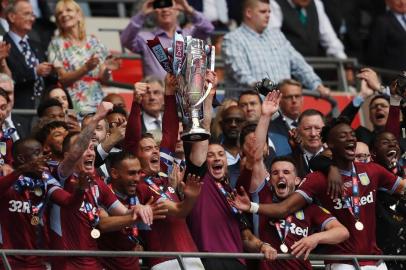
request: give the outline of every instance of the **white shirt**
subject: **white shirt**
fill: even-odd
[[[233,165],[236,163],[240,160],[240,156],[238,153],[236,157],[235,157],[227,151],[225,151],[227,159],[227,164],[228,166]]]
[[[33,11],[33,12],[36,18],[40,18],[42,17],[42,13],[40,9],[38,4],[38,0],[30,0],[29,3],[30,1]]]
[[[321,147],[315,154],[311,153],[305,149],[303,148],[302,147],[304,159],[307,165],[311,172],[313,171],[310,169],[309,162],[313,157],[319,155],[324,149],[324,147]]]
[[[210,21],[219,21],[225,24],[227,24],[229,20],[228,15],[228,11],[227,4],[225,0],[203,0],[203,13],[206,18]]]
[[[292,119],[286,116],[282,113],[281,114],[282,116],[284,121],[286,122],[289,127],[289,129],[297,128],[297,126],[293,126],[292,123],[296,121],[297,123],[297,120]]]
[[[8,20],[3,19],[5,18],[0,18],[0,24],[1,24],[5,31],[5,32],[9,32],[9,25],[7,21]]]
[[[314,0],[318,16],[319,24],[319,34],[321,46],[325,49],[328,56],[332,56],[341,59],[346,59],[347,57],[344,51],[344,47],[342,43],[338,38],[326,13],[324,7],[323,3],[319,0]],[[283,15],[280,7],[278,3],[274,0],[270,0],[271,10],[271,14],[269,24],[269,28],[274,28],[281,29],[282,24],[283,20]],[[296,7],[291,0],[287,0],[292,7]]]
[[[406,32],[406,24],[403,18],[404,17],[406,17],[406,14],[402,14],[398,13],[392,11],[392,12],[401,25]]]
[[[154,130],[162,130],[162,113],[159,114],[158,118],[156,118],[150,115],[145,112],[143,112],[142,117],[143,117],[143,121],[147,131]],[[156,121],[157,119],[160,123],[159,127],[156,122]]]

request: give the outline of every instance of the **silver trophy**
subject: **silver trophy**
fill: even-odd
[[[208,139],[210,137],[210,133],[200,126],[200,121],[203,117],[203,102],[211,91],[212,86],[211,82],[208,86],[206,90],[204,86],[207,67],[214,71],[215,55],[215,50],[214,46],[206,45],[203,40],[198,39],[187,36],[184,41],[184,47],[183,58],[181,62],[179,62],[178,69],[179,72],[176,72],[179,88],[177,92],[177,102],[181,113],[184,130],[181,136],[182,140],[187,141],[200,141]]]

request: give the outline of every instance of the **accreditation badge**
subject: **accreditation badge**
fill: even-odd
[[[369,177],[368,177],[367,173],[362,173],[358,174],[358,176],[362,185],[365,186],[369,185],[370,181]]]

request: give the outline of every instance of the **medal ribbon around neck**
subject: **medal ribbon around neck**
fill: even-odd
[[[172,202],[172,199],[169,194],[168,194],[161,189],[158,185],[154,183],[151,176],[148,176],[144,178],[144,180],[147,184],[150,189],[151,190],[162,198],[171,200]]]
[[[13,188],[19,193],[25,193],[29,203],[32,216],[31,224],[35,226],[38,225],[43,214],[44,207],[46,199],[47,189],[47,181],[52,178],[48,173],[44,172],[42,174],[42,179],[34,179],[26,176],[20,175]],[[34,204],[30,198],[30,193],[34,193],[38,197],[40,198],[38,204]]]
[[[134,223],[132,227],[125,228],[128,233],[128,238],[133,242],[137,244],[141,243],[140,242],[140,240],[138,238],[139,231],[137,225],[135,224]],[[129,207],[127,208],[131,209],[132,207],[132,206],[136,205],[137,201],[137,197],[136,196],[132,196],[128,198],[128,203]]]
[[[96,186],[92,181],[89,188],[92,196],[92,199],[91,196],[90,198],[88,193],[85,193],[84,208],[89,220],[90,224],[93,229],[97,226],[100,220],[99,216],[98,211],[99,206],[96,191],[97,184]],[[93,198],[94,205],[96,208],[96,214],[93,214],[91,201]]]
[[[343,192],[344,198],[343,197],[344,202],[352,216],[354,217],[356,221],[355,226],[357,230],[363,230],[363,224],[359,221],[360,219],[360,203],[359,186],[359,182],[357,173],[354,164],[352,164],[351,179],[352,177],[352,196],[349,196],[345,191]]]

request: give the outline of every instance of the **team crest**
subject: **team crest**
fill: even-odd
[[[301,211],[298,211],[295,213],[295,217],[299,220],[304,220],[305,217],[304,214],[303,210],[299,210]]]
[[[175,193],[175,191],[172,187],[168,187],[168,191],[171,193]]]
[[[358,176],[362,185],[365,186],[369,185],[370,181],[369,177],[368,177],[367,173],[362,173],[358,174]]]

